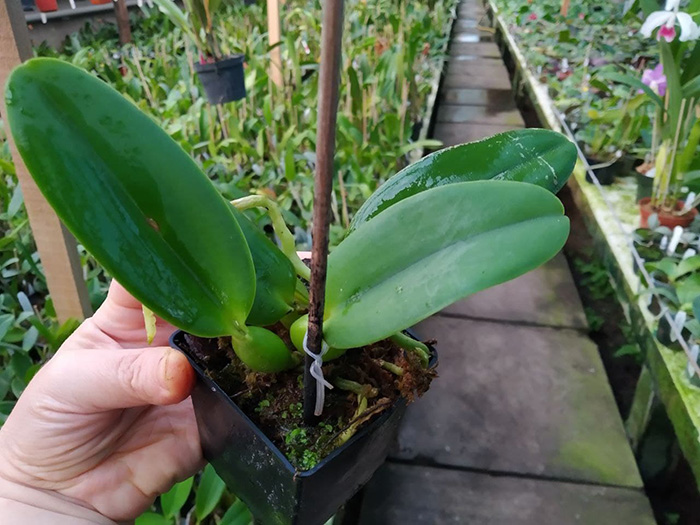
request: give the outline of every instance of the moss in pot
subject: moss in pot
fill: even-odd
[[[434,349],[404,334],[405,329],[467,295],[521,275],[550,259],[560,250],[569,232],[561,204],[552,193],[563,185],[575,163],[576,148],[562,136],[542,129],[510,132],[479,142],[442,150],[401,171],[381,187],[358,212],[347,235],[329,254],[323,332],[328,348],[322,370],[334,388],[327,392],[326,416],[312,429],[295,419],[301,392],[299,384],[308,299],[304,283],[310,272],[295,252],[294,241],[275,203],[257,194],[227,203],[193,161],[159,126],[106,84],[75,67],[53,59],[34,59],[13,71],[6,90],[10,130],[34,180],[66,225],[112,276],[144,304],[144,337],[152,331],[154,314],[182,329],[173,339],[187,354],[200,376],[193,397],[205,455],[260,520],[266,523],[320,523],[362,485],[385,457],[404,405],[425,391],[434,375]],[[281,245],[278,249],[246,216],[246,209],[266,208]],[[236,433],[266,450],[258,457],[230,447]],[[339,489],[324,492],[330,483]]]

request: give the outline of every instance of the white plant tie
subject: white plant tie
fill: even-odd
[[[323,362],[323,356],[329,349],[329,347],[325,341],[322,341],[322,348],[320,353],[316,354],[309,350],[307,345],[308,337],[308,330],[303,338],[303,348],[306,354],[312,357],[314,360],[310,367],[310,374],[316,381],[316,401],[314,415],[319,416],[322,414],[325,398],[325,387],[332,391],[333,387],[324,377],[322,368]]]

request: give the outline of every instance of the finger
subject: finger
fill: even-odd
[[[141,303],[136,299],[120,284],[116,280],[112,280],[107,299],[87,323],[93,323],[98,329],[118,342],[125,347],[142,347],[147,344],[145,325]],[[156,337],[153,344],[160,345],[167,345],[169,336],[176,330],[174,326],[160,318],[156,316]]]
[[[302,260],[311,258],[311,252],[309,251],[298,251],[297,254]]]
[[[119,283],[114,279],[112,279],[108,293],[108,298],[116,305],[123,308],[141,309],[141,303],[136,299]]]
[[[184,354],[168,347],[154,347],[100,352],[90,349],[68,349],[59,351],[36,378],[51,397],[76,412],[87,413],[149,405],[169,405],[177,403],[189,396],[195,381],[194,372]]]

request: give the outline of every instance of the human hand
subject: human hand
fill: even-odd
[[[66,523],[77,523],[79,518],[95,522],[89,511],[95,511],[113,521],[132,520],[148,508],[159,494],[166,491],[175,483],[192,475],[203,466],[201,447],[190,396],[196,378],[185,356],[167,346],[174,327],[159,319],[156,337],[151,346],[147,346],[141,305],[113,280],[106,301],[91,318],[85,321],[32,380],[0,431],[0,515],[5,501],[5,508],[24,490],[35,490],[32,501],[24,501],[36,510],[43,499],[75,518]]]

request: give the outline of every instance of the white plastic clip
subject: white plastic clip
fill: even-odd
[[[329,347],[325,341],[322,342],[322,348],[320,354],[316,354],[310,351],[307,346],[308,336],[308,330],[303,339],[303,348],[306,354],[312,357],[314,360],[310,367],[311,376],[316,380],[316,401],[314,413],[317,417],[322,414],[325,398],[325,387],[332,391],[333,387],[324,377],[322,368],[323,362],[323,356],[329,349]]]

